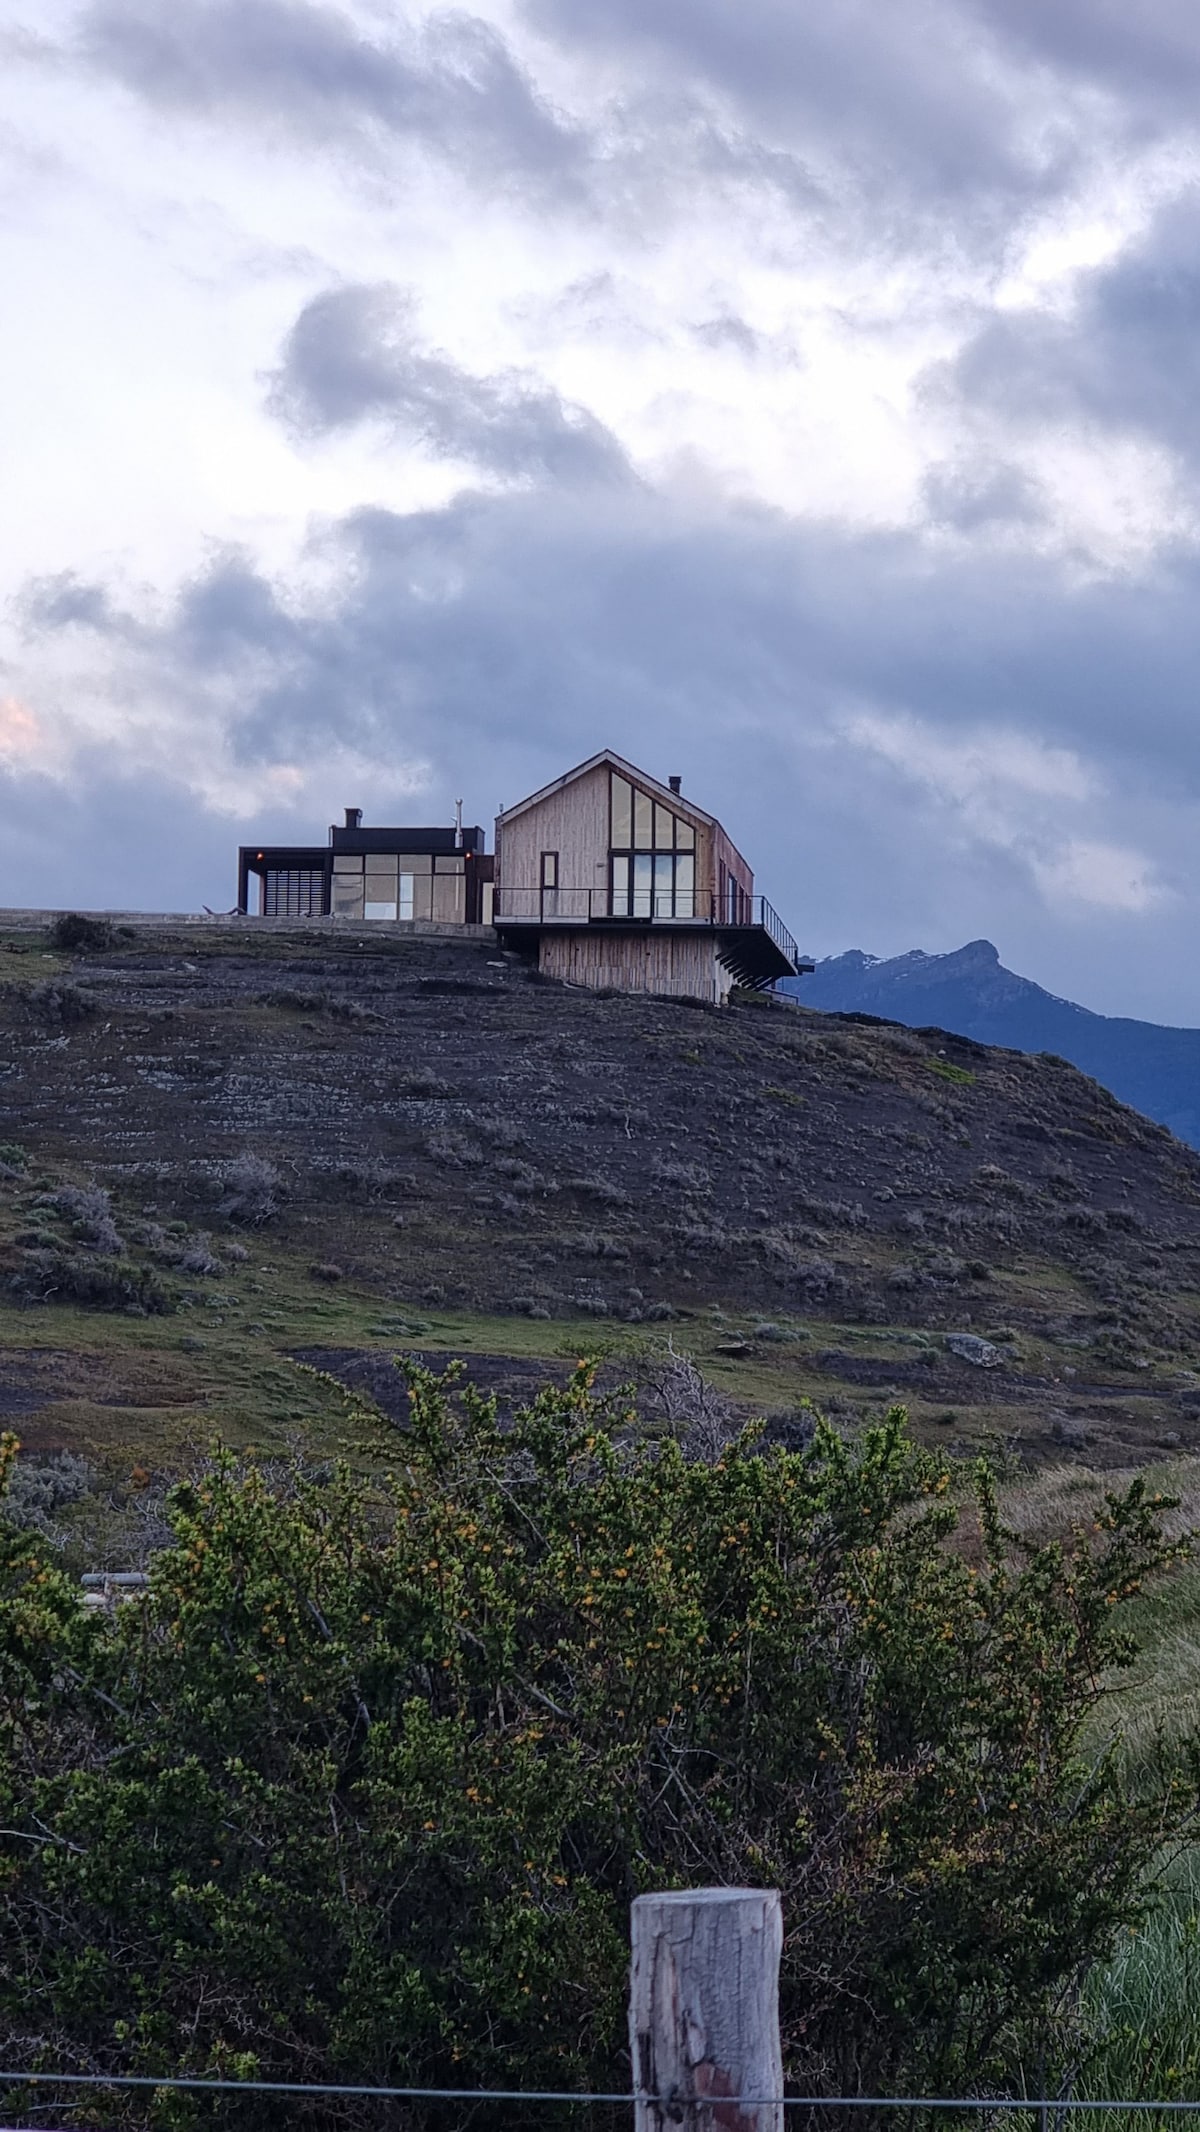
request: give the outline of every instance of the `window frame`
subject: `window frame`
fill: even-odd
[[[608,914],[612,917],[654,921],[696,922],[698,909],[696,881],[697,834],[694,824],[683,819],[670,805],[643,792],[627,778],[610,769],[609,786]],[[616,841],[618,814],[625,816],[624,792],[632,793],[628,809],[630,843]],[[671,825],[671,844],[660,841],[666,823]],[[638,838],[639,813],[648,835],[644,841]],[[622,788],[618,807],[617,784]]]

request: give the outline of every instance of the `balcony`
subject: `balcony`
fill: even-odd
[[[498,931],[515,935],[553,928],[598,927],[690,932],[699,930],[714,935],[718,955],[738,983],[756,990],[808,967],[789,931],[766,898],[733,891],[726,899],[696,895],[659,896],[650,891],[617,892],[594,888],[511,888],[501,882],[495,892],[494,923]]]

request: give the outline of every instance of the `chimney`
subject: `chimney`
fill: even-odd
[[[462,821],[463,803],[462,799],[457,799],[456,804],[455,837],[455,850],[460,852],[463,848],[463,828]]]
[[[361,827],[363,811],[361,807],[345,807],[345,829],[350,830],[357,830]]]
[[[669,788],[674,795],[681,795],[681,776],[677,775],[671,775],[668,780]]]

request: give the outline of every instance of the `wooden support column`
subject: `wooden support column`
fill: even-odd
[[[778,1977],[782,1946],[781,1896],[773,1891],[715,1888],[639,1896],[633,1903],[630,2032],[638,2132],[784,2132],[783,2086],[778,2013]]]

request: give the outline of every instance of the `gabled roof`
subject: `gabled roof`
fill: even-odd
[[[691,821],[694,826],[719,826],[716,818],[609,749],[602,749],[582,763],[513,806],[502,810],[497,820],[504,824],[601,766],[607,765],[674,812]]]

